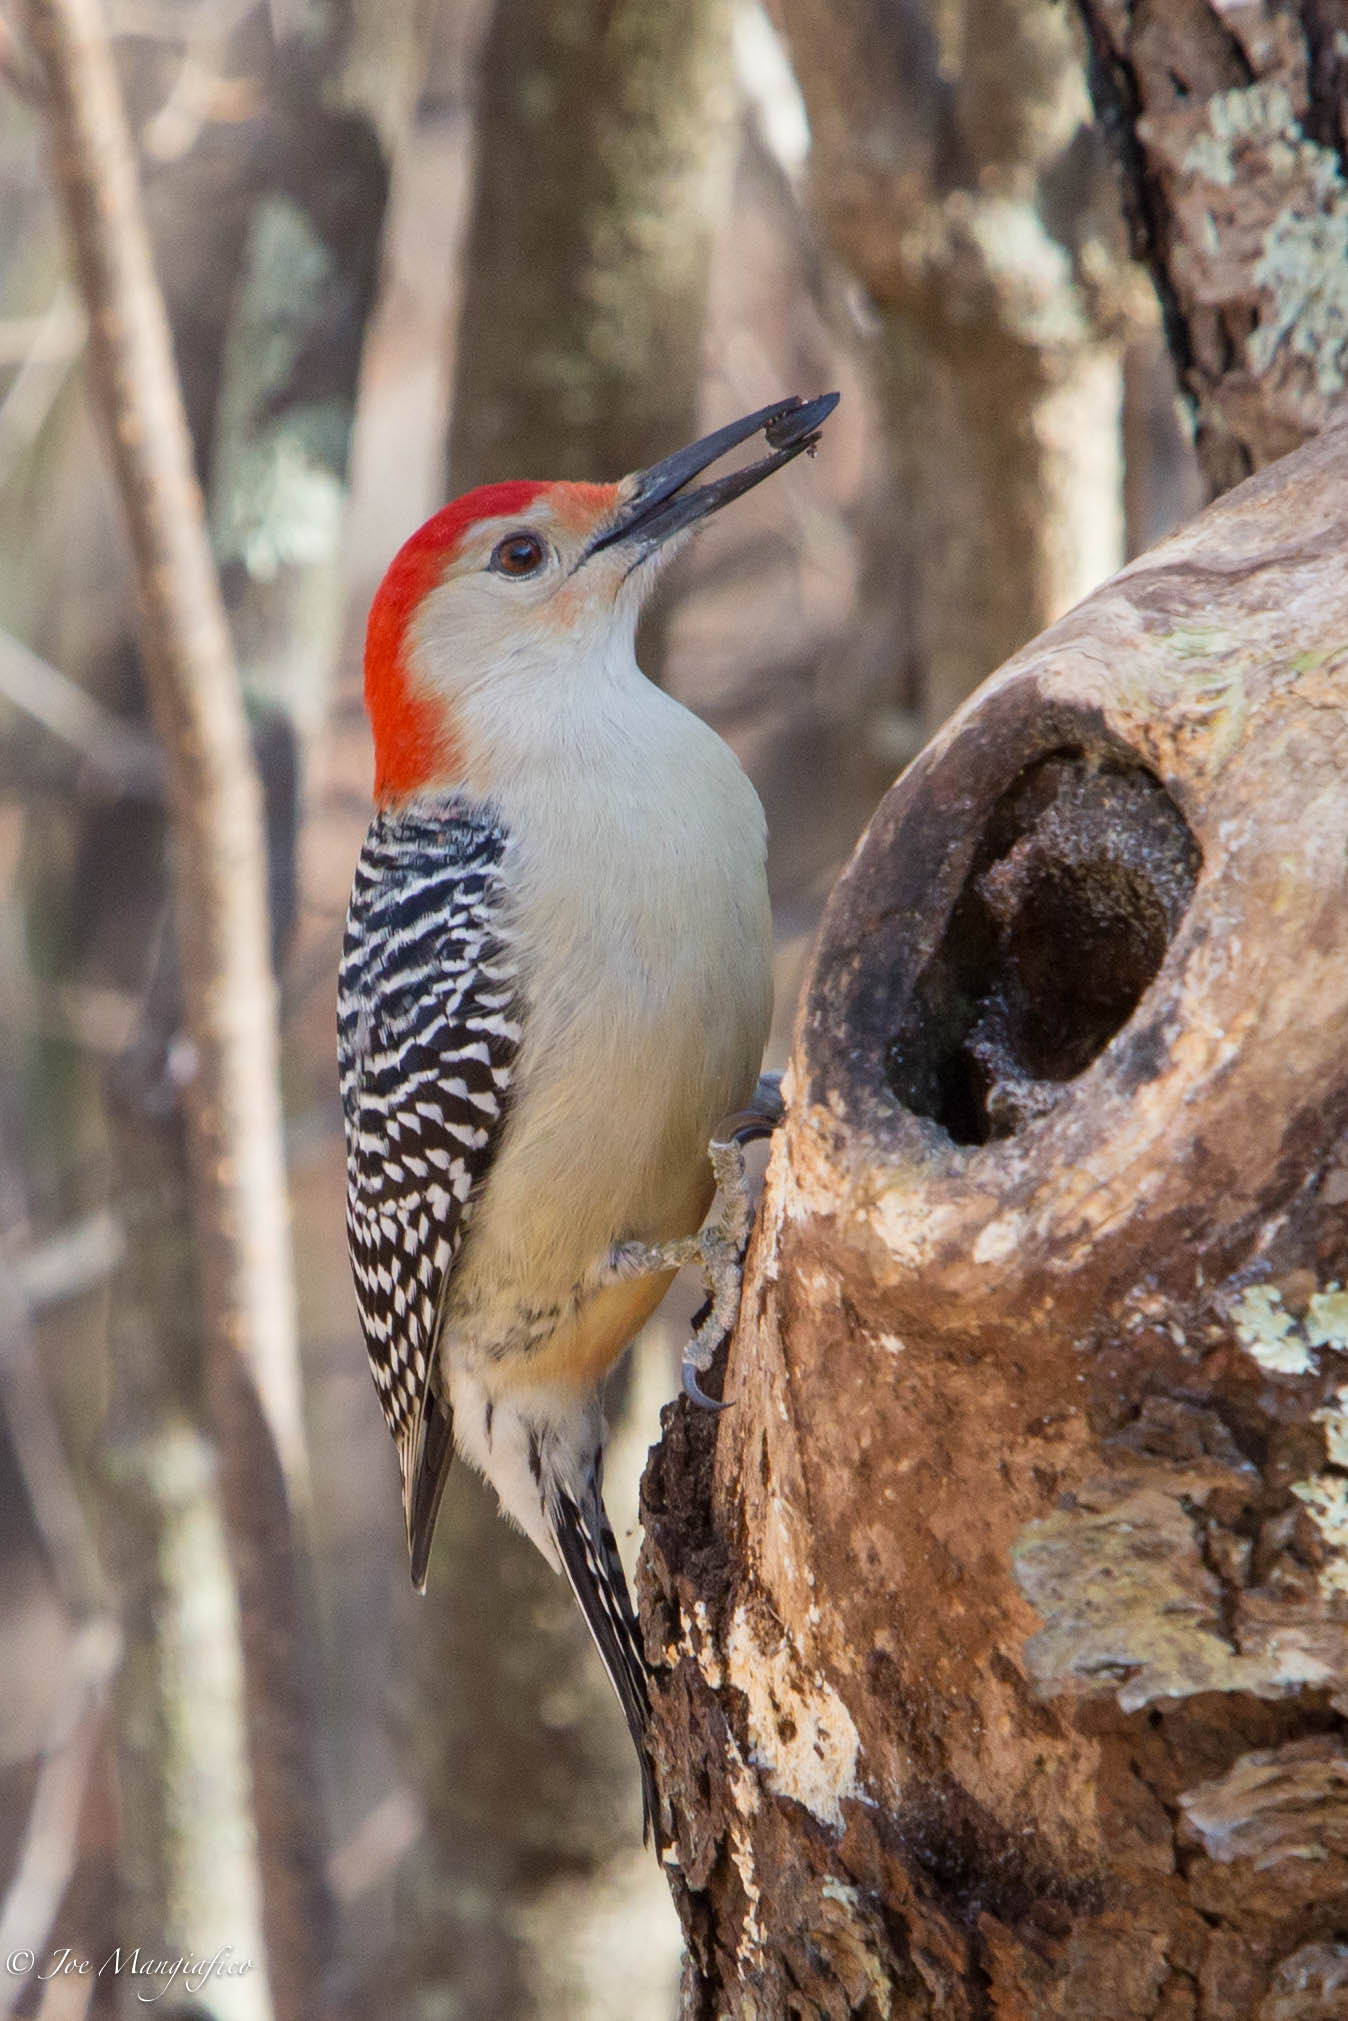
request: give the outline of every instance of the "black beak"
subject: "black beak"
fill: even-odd
[[[619,542],[631,541],[644,555],[672,536],[745,492],[804,451],[813,451],[823,424],[838,402],[839,394],[829,393],[806,402],[794,396],[731,423],[628,480],[628,489],[613,521],[590,544],[586,557]],[[686,491],[683,487],[694,477],[762,429],[771,454],[707,484]]]

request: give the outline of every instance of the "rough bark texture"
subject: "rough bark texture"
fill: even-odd
[[[1234,6],[1175,0],[1164,6],[1132,6],[1121,0],[1079,0],[1090,46],[1092,90],[1099,116],[1119,158],[1135,249],[1152,270],[1181,382],[1196,411],[1198,453],[1212,491],[1218,492],[1316,433],[1343,390],[1348,359],[1348,192],[1345,188],[1345,147],[1348,143],[1348,7],[1343,0],[1248,1]]]
[[[888,523],[886,596],[907,600],[907,695],[929,734],[991,668],[1109,573],[1123,558],[1120,495],[1121,318],[1112,242],[1118,233],[1112,198],[1106,200],[1070,16],[1037,0],[958,0],[948,7],[861,0],[782,0],[781,15],[811,121],[810,195],[824,237],[864,289],[875,316],[874,371],[895,463]]]
[[[676,1887],[689,1941],[686,2016],[933,2015],[1024,2021],[1329,2021],[1348,1990],[1348,1295],[1348,980],[1344,869],[1348,838],[1348,429],[1339,426],[1256,478],[1106,585],[989,681],[891,791],[829,903],[808,988],[726,1389],[735,1407],[715,1422],[676,1405],[646,1484],[645,1620],[656,1673],[658,1756],[678,1835]]]

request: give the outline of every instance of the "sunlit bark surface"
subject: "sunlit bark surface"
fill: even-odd
[[[676,1406],[646,1485],[645,1623],[656,1675],[659,1775],[675,1814],[680,1902],[690,1947],[686,2016],[871,2015],[1238,2021],[1338,2014],[1347,1982],[1348,1776],[1341,1707],[1348,1706],[1348,1261],[1348,931],[1343,866],[1348,845],[1348,433],[1341,425],[1249,482],[1115,579],[1001,669],[892,789],[830,901],[798,1027],[789,1095],[724,1386],[735,1407],[715,1421]]]

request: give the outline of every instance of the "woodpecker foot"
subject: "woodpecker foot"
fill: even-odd
[[[770,1135],[784,1117],[779,1075],[763,1075],[748,1106],[724,1122],[708,1150],[716,1186],[712,1211],[699,1234],[653,1246],[632,1242],[615,1246],[602,1275],[610,1282],[687,1266],[697,1266],[707,1295],[692,1324],[692,1336],[684,1352],[682,1368],[683,1391],[697,1407],[720,1411],[729,1402],[708,1397],[699,1382],[733,1331],[739,1314],[745,1257],[753,1222],[753,1205],[747,1181],[742,1146]]]
[[[752,1205],[745,1180],[743,1157],[737,1142],[716,1140],[710,1145],[710,1157],[717,1188],[711,1215],[698,1234],[650,1245],[632,1241],[615,1245],[598,1275],[597,1283],[616,1282],[694,1265],[700,1270],[716,1317],[733,1325],[738,1299],[737,1281],[731,1286],[732,1270],[737,1272],[752,1223]]]
[[[784,1116],[780,1074],[761,1075],[749,1106],[723,1123],[709,1149],[717,1187],[713,1215],[700,1237],[702,1273],[708,1297],[692,1321],[692,1331],[682,1361],[683,1393],[699,1408],[716,1411],[726,1409],[734,1399],[715,1399],[705,1394],[700,1381],[728,1340],[738,1319],[742,1294],[744,1265],[753,1219],[753,1207],[746,1179],[742,1146],[771,1135]]]

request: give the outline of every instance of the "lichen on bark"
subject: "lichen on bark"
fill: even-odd
[[[1162,9],[1135,9],[1119,0],[1079,0],[1091,55],[1091,83],[1099,119],[1116,144],[1135,247],[1148,263],[1161,298],[1181,384],[1194,409],[1198,455],[1214,492],[1290,450],[1322,428],[1344,387],[1348,360],[1348,192],[1344,182],[1348,15],[1341,0],[1222,7],[1195,0]]]
[[[657,1761],[676,1830],[675,1886],[689,1942],[685,2015],[999,2015],[1038,2021],[1272,2021],[1334,1992],[1348,1889],[1342,1726],[1348,1707],[1348,1599],[1340,1582],[1348,1488],[1343,1410],[1348,987],[1344,966],[1348,731],[1348,428],[1331,428],[1120,574],[1001,669],[892,789],[829,903],[809,978],[725,1390],[734,1407],[713,1423],[674,1405],[646,1482],[643,1610],[655,1675]],[[1325,1821],[1316,1859],[1303,1856],[1315,1816]]]

